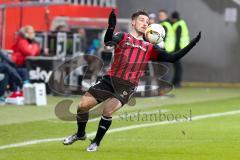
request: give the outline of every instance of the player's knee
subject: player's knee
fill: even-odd
[[[86,112],[90,110],[92,106],[91,106],[89,102],[88,104],[88,102],[83,100],[83,101],[80,102],[78,106],[78,112]]]
[[[113,110],[104,110],[103,112],[103,116],[109,117],[113,117],[112,116],[114,112]]]

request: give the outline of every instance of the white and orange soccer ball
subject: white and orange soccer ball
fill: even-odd
[[[163,26],[159,24],[152,24],[150,25],[149,25],[145,32],[145,37],[147,41],[153,44],[159,44],[163,43],[163,42],[165,35],[165,30]]]

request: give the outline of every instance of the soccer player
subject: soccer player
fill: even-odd
[[[150,60],[171,62],[175,62],[191,50],[201,38],[201,32],[184,48],[170,55],[157,46],[143,40],[144,33],[149,23],[149,19],[148,14],[144,11],[138,11],[133,13],[131,22],[132,26],[132,29],[130,33],[118,33],[114,34],[114,30],[116,25],[116,17],[114,10],[110,13],[108,22],[109,26],[105,35],[104,41],[106,45],[115,45],[115,49],[114,58],[111,67],[103,78],[94,85],[89,88],[89,89],[82,98],[79,104],[77,112],[77,122],[78,128],[77,133],[64,139],[63,144],[68,146],[78,140],[85,140],[86,138],[85,128],[89,117],[89,110],[101,102],[105,101],[102,115],[95,138],[91,142],[86,151],[97,151],[101,141],[111,124],[112,120],[112,114],[126,104],[135,91],[139,80],[143,73],[145,67]]]

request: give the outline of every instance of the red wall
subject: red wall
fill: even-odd
[[[40,7],[32,7],[14,8],[10,8],[6,9],[5,30],[5,43],[4,48],[9,50],[12,46],[14,42],[14,33],[22,26],[27,25],[31,25],[38,31],[46,31],[47,27],[45,15],[46,8],[42,6]],[[49,11],[49,15],[50,25],[53,18],[53,17],[58,16],[79,17],[107,18],[112,8],[100,7],[81,6],[75,5],[62,5],[60,6],[49,6],[48,8],[50,12]],[[21,16],[19,15],[22,15],[22,19],[20,18]]]

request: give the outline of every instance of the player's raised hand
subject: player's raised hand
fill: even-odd
[[[113,9],[110,14],[109,17],[108,21],[109,27],[110,28],[115,28],[116,24],[116,17],[115,10]]]

